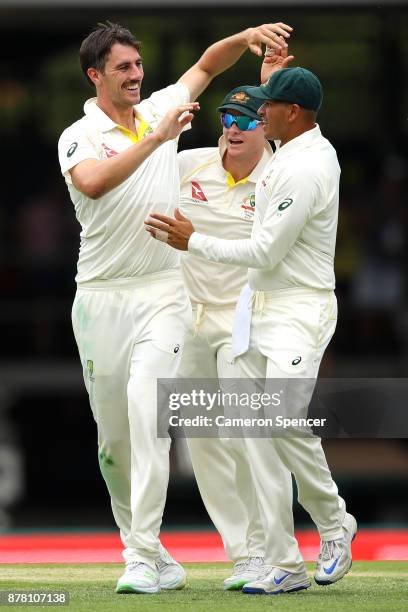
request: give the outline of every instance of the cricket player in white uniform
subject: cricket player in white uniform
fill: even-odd
[[[81,66],[88,80],[96,90],[96,97],[85,102],[85,116],[65,130],[59,140],[59,160],[82,231],[76,282],[78,287],[72,311],[73,326],[83,368],[85,382],[98,431],[99,463],[110,494],[113,512],[125,549],[126,572],[118,581],[117,592],[156,593],[162,588],[183,588],[186,573],[161,546],[158,538],[168,483],[170,440],[156,438],[156,397],[157,377],[174,377],[179,363],[186,331],[191,321],[191,308],[180,273],[178,256],[160,244],[152,244],[143,230],[143,221],[153,209],[168,214],[179,200],[179,182],[176,151],[178,137],[200,106],[192,102],[208,85],[214,77],[235,63],[247,48],[260,56],[262,43],[280,49],[291,28],[283,24],[269,24],[246,30],[212,45],[178,82],[140,102],[140,91],[143,75],[140,44],[128,30],[109,22],[97,26],[83,42],[80,51]]]
[[[295,378],[316,379],[323,354],[336,326],[337,311],[334,290],[335,283],[333,267],[337,224],[340,170],[334,148],[322,135],[315,120],[322,101],[322,86],[314,74],[302,68],[285,68],[274,73],[266,84],[249,90],[250,94],[266,100],[258,111],[264,121],[265,137],[280,141],[280,146],[257,183],[255,196],[256,212],[251,239],[227,240],[196,233],[190,221],[176,211],[176,219],[154,214],[146,227],[153,237],[158,229],[167,234],[166,241],[170,245],[211,261],[244,266],[249,266],[248,289],[238,303],[237,315],[250,331],[247,346],[240,346],[236,375],[250,378],[283,379]],[[295,476],[300,501],[320,529],[321,547],[314,580],[324,586],[342,578],[351,568],[351,542],[357,530],[355,518],[348,513],[332,479],[319,437],[283,437],[258,439],[246,438],[260,508],[268,525],[266,535],[279,541],[271,549],[266,542],[266,568],[264,576],[244,586],[243,592],[275,594],[308,588],[310,584],[296,541],[283,528],[281,510],[283,492],[275,479],[279,458]],[[311,397],[301,397],[299,401],[307,406]],[[250,306],[254,301],[256,305],[250,319]]]
[[[246,94],[249,86],[241,86],[227,93],[219,108],[223,132],[217,147],[212,147],[182,151],[178,155],[180,174],[180,211],[192,221],[197,231],[221,237],[228,235],[243,239],[250,238],[255,210],[255,184],[274,153],[265,137],[257,110],[262,102]],[[238,589],[259,576],[264,568],[265,538],[259,512],[254,485],[244,441],[238,438],[186,438],[199,490],[209,515],[222,537],[227,554],[235,563],[233,575],[224,581],[224,588],[228,590]],[[180,378],[209,379],[227,378],[233,375],[231,360],[231,338],[235,306],[241,290],[247,280],[246,268],[205,261],[189,253],[181,261],[182,273],[193,307],[193,322],[187,334],[178,374]],[[291,482],[288,470],[282,470],[284,485],[291,489]]]

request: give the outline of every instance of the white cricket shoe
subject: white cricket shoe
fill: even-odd
[[[321,541],[320,552],[318,559],[314,578],[316,583],[320,585],[328,585],[336,582],[345,576],[351,568],[352,563],[351,544],[356,535],[357,529],[357,523],[355,518],[351,514],[346,513],[343,525],[343,537],[339,539],[328,541]]]
[[[160,554],[156,561],[156,566],[159,576],[160,586],[162,589],[173,590],[179,590],[184,588],[186,584],[186,573],[184,569],[169,553],[161,543],[160,546]]]
[[[139,593],[144,594],[159,593],[161,589],[160,588],[159,575],[157,571],[146,564],[141,562],[131,562],[126,564],[126,569],[124,574],[119,579],[117,583],[116,592],[120,594],[127,593]]]
[[[224,581],[224,590],[239,590],[249,582],[256,580],[259,576],[263,575],[263,571],[265,566],[263,557],[250,557],[245,561],[236,563],[234,566],[232,575]]]
[[[276,567],[270,566],[265,566],[264,575],[255,581],[247,583],[243,588],[241,592],[248,594],[262,594],[275,595],[288,592],[293,592],[306,589],[312,585],[307,574],[304,570],[295,573],[286,571]]]

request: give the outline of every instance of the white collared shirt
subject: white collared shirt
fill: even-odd
[[[319,289],[333,289],[335,285],[334,260],[338,211],[340,169],[335,151],[329,141],[322,136],[318,124],[313,129],[309,130],[278,149],[257,183],[255,196],[256,210],[251,239],[242,240],[227,240],[214,238],[198,233],[192,235],[189,242],[189,252],[213,261],[249,267],[248,281],[251,288],[257,290],[271,290],[295,287],[307,287]]]
[[[184,150],[178,154],[180,173],[180,212],[191,220],[197,232],[223,238],[245,239],[250,237],[255,213],[255,184],[273,155],[269,142],[265,141],[265,148],[262,158],[249,176],[235,183],[234,178],[223,168],[222,159],[226,149],[225,138],[221,136],[218,147]],[[182,255],[181,264],[183,275],[192,302],[214,305],[218,307],[234,306],[237,300],[242,287],[247,281],[247,269],[239,266],[206,261],[189,252]]]
[[[131,176],[105,195],[97,199],[91,199],[76,189],[72,182],[69,170],[84,159],[103,159],[124,151],[138,139],[132,133],[116,125],[96,104],[96,99],[86,101],[84,108],[85,116],[64,131],[58,143],[59,160],[75,210],[77,218],[82,228],[76,281],[81,284],[92,281],[131,278],[179,267],[179,254],[158,241],[153,241],[144,228],[144,221],[152,211],[171,216],[179,200],[179,178],[177,162],[177,140],[168,141],[156,149],[135,171]],[[134,107],[139,120],[138,133],[139,138],[155,129],[166,112],[172,107],[190,102],[189,89],[181,82],[154,93]]]

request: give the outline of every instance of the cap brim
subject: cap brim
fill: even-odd
[[[270,100],[271,98],[267,95],[264,92],[260,86],[258,87],[254,87],[248,88],[247,92],[249,96],[255,97],[261,100],[261,101],[266,100]]]
[[[229,104],[223,105],[217,108],[217,111],[222,112],[226,112],[230,109],[236,110],[240,112],[242,114],[251,118],[252,119],[256,119],[260,120],[260,117],[256,112],[241,105],[235,104],[231,103],[233,104]],[[260,107],[262,103],[262,101],[261,100],[260,103]]]

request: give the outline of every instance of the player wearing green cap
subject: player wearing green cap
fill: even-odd
[[[233,340],[235,358],[235,377],[266,378],[272,386],[274,380],[295,379],[312,382],[316,379],[323,354],[335,330],[337,313],[335,293],[334,256],[337,225],[340,169],[334,148],[321,134],[315,118],[322,102],[322,86],[314,74],[302,68],[286,68],[273,74],[266,84],[249,90],[249,94],[262,98],[264,102],[258,111],[264,122],[265,137],[280,141],[280,146],[257,183],[255,195],[256,211],[251,238],[236,240],[213,237],[196,232],[188,219],[176,212],[176,219],[154,214],[147,228],[154,237],[158,229],[165,232],[169,245],[214,262],[248,267],[248,287],[241,295],[236,312],[239,332]],[[318,526],[321,538],[321,548],[315,574],[317,584],[330,584],[342,578],[351,568],[351,542],[358,528],[354,517],[348,514],[331,476],[319,438],[295,435],[291,437],[245,438],[261,511],[267,527],[265,536],[276,541],[271,549],[266,542],[266,562],[269,566],[261,578],[244,586],[243,592],[274,594],[308,588],[310,583],[294,536],[288,545],[281,510],[285,495],[276,479],[280,466],[278,459],[295,475],[300,501]],[[307,392],[297,398],[299,410],[308,405],[314,387],[306,384]]]
[[[178,154],[180,174],[180,211],[191,219],[199,231],[222,237],[228,235],[238,238],[250,238],[255,211],[255,184],[274,153],[265,137],[257,110],[262,101],[247,94],[249,85],[235,88],[226,95],[219,107],[222,131],[218,146],[183,151]],[[210,437],[202,438],[186,437],[198,486],[208,513],[221,535],[228,556],[235,563],[232,575],[223,582],[226,590],[241,589],[246,583],[259,577],[264,569],[265,539],[244,441],[238,438]],[[236,302],[247,277],[246,268],[205,261],[189,253],[181,262],[183,276],[193,307],[193,323],[187,334],[178,377],[194,379],[222,379],[232,376],[231,355],[231,340],[233,319]],[[280,474],[281,484],[287,491],[290,505],[291,483],[289,472],[283,469]]]

